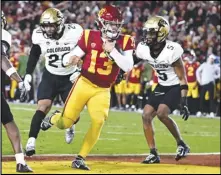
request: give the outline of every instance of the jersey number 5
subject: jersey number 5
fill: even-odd
[[[164,71],[166,70],[156,70],[157,74],[158,72],[158,76],[162,81],[166,81],[168,78],[165,72]]]

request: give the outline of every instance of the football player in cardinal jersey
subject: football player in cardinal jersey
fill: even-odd
[[[188,89],[184,66],[181,58],[183,51],[182,47],[177,43],[166,39],[169,33],[170,27],[168,21],[164,18],[160,16],[153,16],[148,19],[144,24],[143,29],[143,41],[139,43],[136,49],[136,57],[147,61],[153,68],[157,72],[158,80],[158,84],[148,99],[147,104],[145,105],[142,118],[143,118],[143,124],[144,132],[148,145],[150,149],[150,153],[142,163],[160,163],[160,158],[157,152],[157,148],[155,142],[153,125],[152,121],[157,114],[159,120],[166,126],[175,139],[177,143],[177,153],[175,159],[178,160],[184,157],[188,154],[190,150],[189,146],[185,144],[180,134],[178,127],[173,119],[168,116],[177,106],[181,101],[181,114],[183,114],[183,119],[187,120],[189,116],[187,101],[187,93]]]
[[[81,58],[83,61],[81,75],[76,81],[67,100],[62,113],[57,111],[51,116],[44,119],[42,123],[42,129],[47,129],[54,125],[61,129],[69,128],[77,119],[80,113],[86,104],[91,118],[91,125],[84,139],[81,149],[76,158],[72,163],[72,167],[80,169],[89,170],[89,167],[85,164],[84,160],[96,143],[100,135],[103,124],[108,117],[108,115],[110,104],[110,87],[115,81],[120,69],[126,72],[130,71],[133,67],[133,59],[132,55],[134,47],[134,42],[130,35],[121,35],[121,30],[123,23],[122,13],[119,11],[117,7],[110,5],[105,5],[98,13],[98,20],[99,30],[84,30],[83,34],[78,43],[78,45],[70,55],[74,55],[70,59],[64,60],[64,65],[69,64],[76,65]]]
[[[127,76],[127,93],[128,93],[126,109],[130,107],[132,111],[133,111],[137,110],[138,106],[137,104],[138,100],[138,95],[140,94],[141,88],[141,79],[142,73],[144,69],[143,63],[141,62],[137,64],[136,64]]]
[[[199,109],[197,108],[197,104],[199,104],[199,88],[196,76],[196,71],[197,69],[200,65],[200,63],[196,61],[194,53],[190,51],[188,51],[185,53],[185,57],[182,59],[186,60],[185,64],[184,64],[186,72],[187,79],[188,85],[188,91],[187,95],[188,99],[188,103],[190,107],[190,112],[196,114],[196,113]]]
[[[37,109],[32,119],[30,128],[29,137],[26,146],[26,155],[31,156],[35,153],[36,141],[38,134],[40,130],[40,125],[42,121],[47,114],[50,110],[53,103],[54,98],[58,95],[60,95],[64,103],[65,102],[71,89],[72,85],[73,77],[76,77],[76,66],[71,66],[67,67],[63,65],[63,60],[75,47],[77,43],[83,32],[83,28],[79,25],[74,23],[72,24],[64,24],[64,17],[62,13],[58,9],[54,8],[48,8],[42,13],[40,20],[40,26],[34,29],[32,36],[32,42],[33,44],[30,53],[25,75],[24,82],[30,83],[32,78],[32,74],[40,57],[43,56],[45,60],[45,66],[40,84],[39,84],[37,96],[38,101],[37,104]],[[65,137],[67,143],[71,143],[74,136],[74,124],[73,127],[71,126],[66,130]]]

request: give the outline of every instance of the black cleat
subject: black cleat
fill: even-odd
[[[57,110],[55,111],[51,114],[51,115],[44,118],[41,123],[40,128],[44,131],[45,131],[52,127],[53,125],[53,123],[52,125],[50,121],[52,116],[58,113],[62,113],[61,112]]]
[[[150,153],[142,163],[147,164],[160,163],[160,157],[155,155],[151,153]]]
[[[90,170],[90,169],[85,163],[83,158],[81,158],[77,157],[72,163],[72,168],[80,169],[85,170]]]
[[[25,165],[18,163],[20,164],[17,164],[16,168],[16,172],[25,173],[33,172],[33,171],[27,164]]]
[[[30,157],[31,156],[32,156],[36,153],[35,150],[25,150],[25,155]]]
[[[177,161],[181,159],[182,158],[186,157],[187,155],[190,151],[190,147],[187,145],[178,145],[177,149],[176,153],[177,151],[177,155],[175,157],[176,162]]]

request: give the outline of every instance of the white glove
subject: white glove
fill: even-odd
[[[30,74],[26,74],[24,80],[24,85],[26,90],[29,91],[30,91],[31,87],[30,82],[31,84],[32,76]]]
[[[18,87],[20,91],[20,99],[23,103],[26,99],[27,93],[28,92],[25,86],[24,82],[19,82],[18,85]]]
[[[78,69],[70,76],[69,80],[73,83],[74,83],[80,74],[80,69]]]

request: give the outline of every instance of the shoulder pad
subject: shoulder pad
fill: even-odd
[[[37,28],[33,30],[32,37],[32,43],[35,44],[39,44],[42,39],[44,38],[42,30],[41,31],[40,27],[37,27]]]

